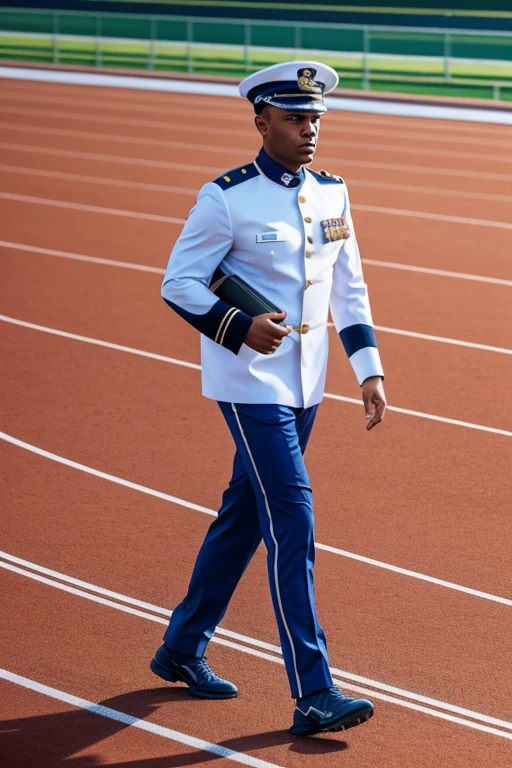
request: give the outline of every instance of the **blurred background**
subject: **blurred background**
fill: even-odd
[[[43,2],[14,3],[0,9],[0,59],[42,64],[131,69],[239,79],[263,66],[294,58],[320,58],[340,72],[341,88],[366,91],[484,99],[505,102],[512,101],[512,4],[509,0],[478,2],[451,0],[447,3],[434,0],[416,3],[404,0],[370,4],[343,3],[330,0],[318,2],[230,0],[198,0],[194,2],[126,0],[61,2],[50,0]]]

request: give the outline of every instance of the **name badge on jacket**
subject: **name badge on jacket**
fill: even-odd
[[[332,218],[321,221],[321,224],[323,228],[326,239],[330,242],[350,238],[350,229],[346,221],[345,215],[338,218]]]
[[[286,236],[285,232],[275,231],[268,232],[256,234],[256,243],[277,242],[282,242],[286,240]]]

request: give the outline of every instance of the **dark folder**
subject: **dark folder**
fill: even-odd
[[[253,288],[245,281],[241,278],[235,275],[226,274],[219,266],[213,276],[210,285],[210,289],[218,298],[235,307],[251,317],[266,313],[279,313],[283,310],[271,302],[264,296]]]

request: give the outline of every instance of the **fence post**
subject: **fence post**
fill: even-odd
[[[52,59],[54,64],[59,63],[59,43],[58,39],[59,27],[59,21],[58,12],[53,12],[53,22],[52,45]]]
[[[189,19],[187,22],[187,72],[192,73],[194,70],[194,64],[192,48],[193,38],[193,21]]]
[[[251,35],[251,27],[250,22],[244,23],[244,58],[245,70],[248,71],[250,67],[250,57]]]
[[[445,81],[449,81],[451,77],[450,68],[451,44],[451,36],[449,32],[445,32],[444,37],[444,77]]]
[[[302,29],[300,25],[296,24],[294,32],[294,39],[295,57],[296,60],[299,51],[300,51],[302,43],[302,33],[301,35]]]
[[[370,82],[369,63],[368,57],[370,48],[370,39],[369,28],[365,25],[363,28],[363,87],[364,90],[369,90],[370,86]]]
[[[101,37],[101,16],[98,14],[95,19],[95,67],[101,67],[102,65]]]
[[[153,70],[154,68],[155,54],[156,25],[156,19],[153,15],[150,18],[150,35],[148,55],[147,66],[148,69]]]

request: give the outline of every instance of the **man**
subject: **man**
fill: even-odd
[[[338,77],[330,67],[311,61],[278,64],[249,76],[240,84],[240,93],[253,103],[263,146],[256,160],[227,173],[203,187],[170,257],[161,292],[168,305],[201,332],[203,395],[218,401],[236,446],[233,474],[218,513],[199,552],[186,598],[174,611],[162,644],[151,663],[151,669],[166,681],[186,681],[193,695],[209,698],[236,697],[237,687],[213,674],[204,657],[205,647],[223,616],[239,580],[262,538],[268,551],[268,576],[292,697],[296,699],[292,732],[305,735],[351,727],[367,720],[373,713],[372,702],[347,698],[332,683],[324,634],[317,620],[313,589],[314,538],[311,490],[303,457],[325,382],[328,341],[328,306],[362,390],[369,430],[382,420],[385,406],[381,367],[345,185],[341,178],[308,170],[317,145],[320,117],[326,111],[323,96],[337,85]],[[213,273],[221,262],[224,272],[236,275],[284,311],[252,317],[218,298],[209,288]]]

